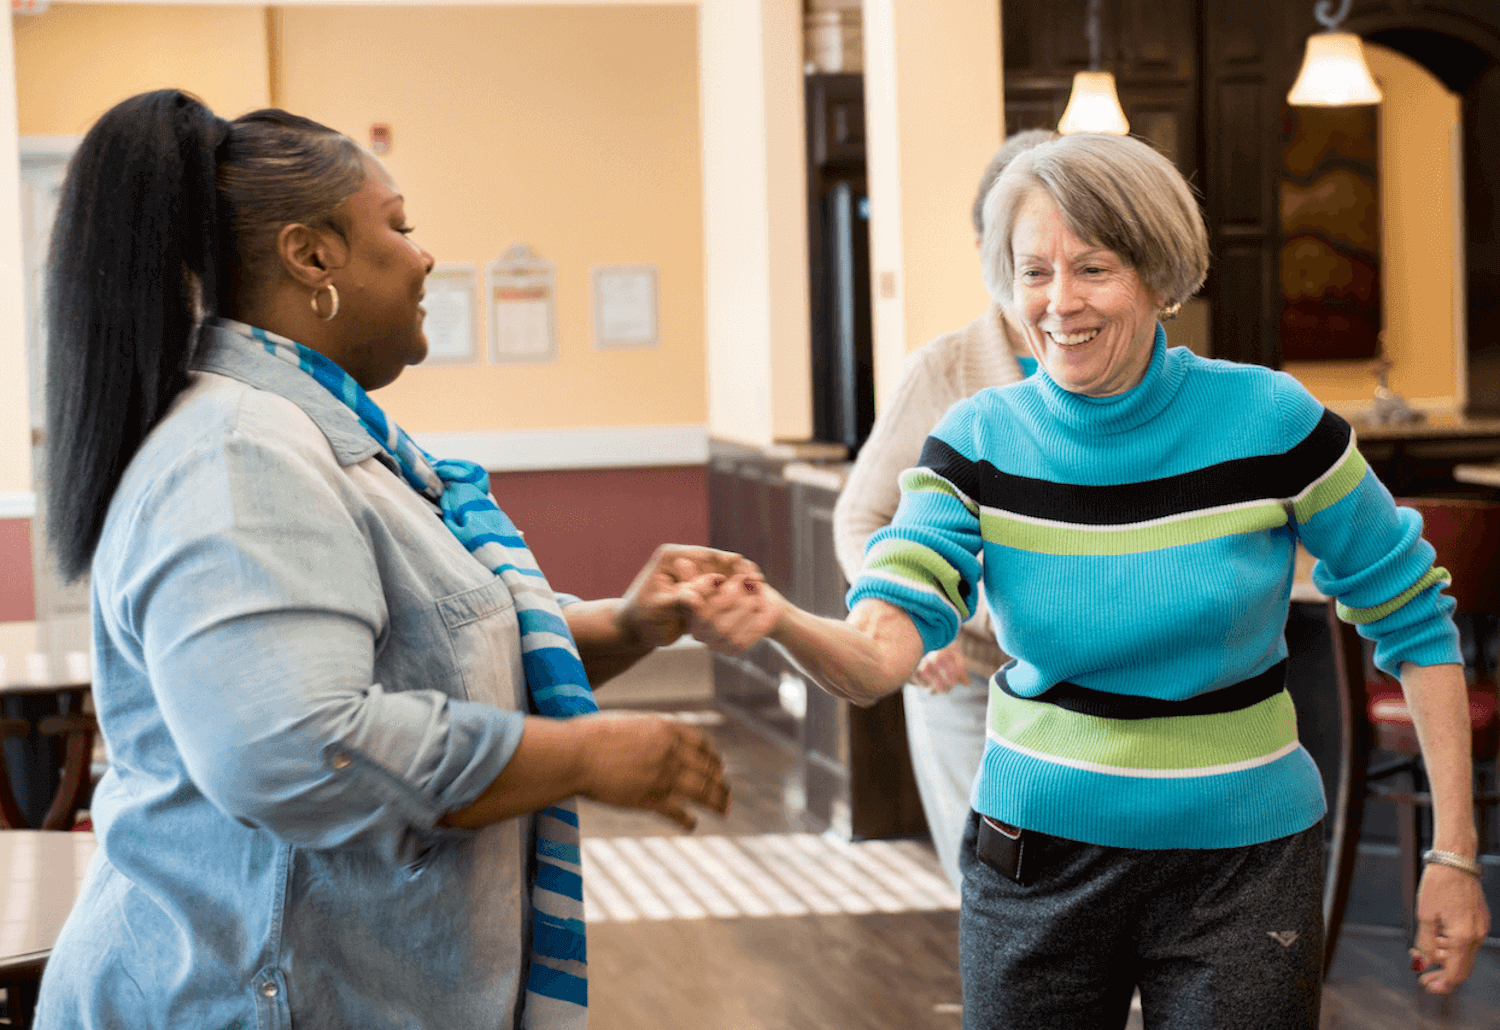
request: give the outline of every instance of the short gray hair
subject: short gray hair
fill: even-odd
[[[1007,138],[993,156],[982,174],[972,208],[971,216],[976,236],[982,237],[984,230],[984,203],[992,187],[1006,166],[1019,154],[1032,147],[1055,138],[1057,134],[1053,130],[1039,129],[1027,129],[1016,132]]]
[[[1192,189],[1170,161],[1145,142],[1134,138],[1096,133],[1074,133],[1034,146],[1018,155],[1001,174],[985,200],[981,259],[986,288],[997,303],[1010,304],[1014,275],[1012,238],[1016,214],[1027,196],[1039,188],[1051,198],[1067,228],[1082,241],[1110,249],[1136,271],[1147,288],[1161,295],[1163,308],[1181,304],[1196,292],[1206,277],[1209,261],[1206,227]]]

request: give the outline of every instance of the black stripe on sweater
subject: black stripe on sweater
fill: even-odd
[[[1014,693],[1007,683],[1004,668],[997,674],[996,681],[1005,694],[1025,700],[1049,703],[1076,713],[1105,718],[1126,720],[1220,714],[1241,710],[1279,694],[1285,688],[1286,664],[1284,659],[1255,677],[1192,697],[1177,701],[1098,691],[1065,681],[1057,683],[1039,695],[1028,697]]]
[[[943,477],[978,504],[1030,517],[1084,525],[1126,525],[1205,509],[1272,498],[1281,499],[1295,496],[1337,464],[1349,444],[1351,429],[1345,420],[1325,409],[1321,420],[1301,441],[1285,453],[1234,459],[1170,477],[1104,486],[1088,486],[1053,482],[1005,473],[986,460],[970,460],[938,437],[928,437],[918,463]]]

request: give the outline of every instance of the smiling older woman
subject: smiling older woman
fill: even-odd
[[[1416,959],[1432,992],[1450,991],[1466,978],[1489,920],[1477,879],[1463,676],[1445,580],[1414,511],[1398,508],[1359,455],[1350,427],[1285,374],[1170,350],[1158,319],[1201,285],[1208,259],[1203,223],[1189,188],[1171,164],[1142,141],[1076,134],[1041,144],[1015,158],[986,199],[983,255],[988,291],[1011,312],[1039,373],[956,404],[928,439],[891,526],[872,536],[846,623],[808,616],[763,587],[704,596],[701,625],[733,647],[766,632],[830,692],[866,704],[904,684],[922,654],[947,645],[984,591],[1011,663],[992,677],[985,751],[960,859],[965,873],[960,939],[966,1028],[1120,1028],[1138,987],[1147,1028],[1317,1027],[1319,1009],[1324,798],[1284,686],[1286,614],[1298,541],[1320,559],[1313,577],[1374,644],[1377,665],[1400,676],[1417,718],[1436,798],[1435,846],[1452,865],[1429,865],[1422,879]]]

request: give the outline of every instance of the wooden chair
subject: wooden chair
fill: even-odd
[[[1331,966],[1347,902],[1362,822],[1362,798],[1378,798],[1396,805],[1401,872],[1402,914],[1408,933],[1414,933],[1416,888],[1421,874],[1419,808],[1432,805],[1413,722],[1399,684],[1364,661],[1364,645],[1355,628],[1336,618],[1332,599],[1328,611],[1350,755],[1341,775],[1336,817],[1332,835],[1329,882],[1325,898],[1326,939],[1325,970]],[[1458,615],[1500,616],[1500,504],[1482,501],[1415,498],[1397,502],[1420,511],[1424,520],[1423,535],[1437,550],[1436,564],[1448,570],[1453,580],[1447,592],[1454,598]],[[1500,801],[1492,782],[1500,743],[1496,685],[1480,633],[1477,677],[1469,688],[1469,714],[1476,779],[1475,798],[1481,850],[1488,840],[1488,814]],[[1386,754],[1369,766],[1359,758],[1372,745]]]
[[[40,824],[32,828],[16,798],[5,763],[4,752],[0,749],[0,829],[72,830],[75,817],[92,783],[92,755],[97,726],[94,716],[81,710],[86,687],[70,686],[59,691],[65,698],[65,713],[42,718],[35,730],[45,737],[60,737],[63,744],[61,764],[57,771],[58,780],[49,806]],[[33,732],[32,724],[25,718],[0,719],[0,738],[25,738]]]
[[[38,728],[42,736],[59,736],[64,741],[64,757],[57,791],[40,827],[44,830],[71,830],[85,794],[92,785],[91,769],[97,722],[92,714],[79,712],[52,716],[42,720]]]
[[[71,830],[85,793],[90,788],[93,744],[97,726],[94,716],[81,711],[83,687],[66,691],[73,695],[69,712],[43,718],[35,729],[43,736],[62,737],[64,745],[58,785],[38,830]],[[14,1027],[30,1027],[36,1002],[39,982],[46,965],[46,955],[38,955],[24,961],[9,963],[0,973],[0,986],[6,993],[5,1013],[8,1024]],[[27,820],[13,793],[3,754],[0,750],[0,829],[28,829]],[[0,738],[29,736],[34,730],[28,719],[0,719]]]
[[[5,764],[3,748],[0,748],[0,829],[28,829],[27,821],[13,790]],[[2,718],[0,722],[0,740],[8,738],[25,738],[31,734],[31,725],[27,720],[18,718]]]

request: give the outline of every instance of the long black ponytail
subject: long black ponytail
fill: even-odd
[[[131,97],[106,113],[87,134],[72,159],[63,187],[51,241],[45,301],[49,335],[46,398],[48,458],[45,477],[49,527],[63,576],[73,580],[88,570],[110,500],[130,458],[186,382],[198,315],[218,311],[221,262],[214,152],[229,126],[193,96],[171,89]]]
[[[275,280],[275,234],[287,223],[334,224],[338,206],[362,186],[365,173],[363,151],[349,138],[313,121],[270,108],[227,123],[196,98],[180,90],[160,90],[134,96],[109,110],[84,137],[69,166],[51,239],[45,303],[49,334],[46,403],[48,447],[45,488],[50,534],[63,576],[73,580],[88,571],[114,493],[132,456],[187,382],[198,326],[204,317],[235,313],[235,300],[257,294]]]

